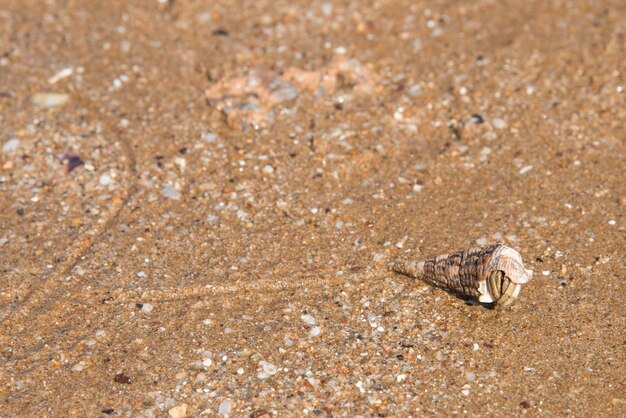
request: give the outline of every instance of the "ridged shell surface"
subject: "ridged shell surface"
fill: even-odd
[[[518,297],[522,285],[528,283],[532,276],[532,271],[524,268],[521,256],[517,251],[505,245],[495,244],[482,248],[473,248],[451,254],[445,254],[430,258],[410,261],[398,260],[390,264],[390,269],[398,273],[419,279],[429,284],[446,290],[464,298],[469,298],[484,303],[494,303],[507,305]]]

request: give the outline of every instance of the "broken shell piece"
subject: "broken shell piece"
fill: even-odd
[[[463,298],[470,299],[486,304],[509,305],[519,296],[522,285],[528,283],[532,276],[532,270],[525,269],[520,255],[516,250],[501,244],[495,244],[484,248],[474,248],[450,254],[446,254],[422,260],[410,261],[397,261],[390,263],[389,268],[393,271],[410,277],[419,279],[429,284],[443,289]]]

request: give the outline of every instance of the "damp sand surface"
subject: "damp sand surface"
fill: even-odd
[[[625,360],[626,94],[626,11],[621,2],[307,1],[139,1],[83,2],[4,0],[0,10],[0,416],[250,416],[255,418],[277,416],[622,416],[626,413]],[[500,242],[517,249],[535,276],[508,310],[489,310],[386,270],[385,263],[397,257],[420,258]]]

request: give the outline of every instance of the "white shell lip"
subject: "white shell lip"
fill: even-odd
[[[496,300],[491,294],[491,293],[488,288],[487,281],[485,280],[480,283],[478,291],[479,291],[480,295],[478,300],[482,303],[492,303],[496,302]]]
[[[521,256],[516,250],[505,245],[500,245],[496,250],[492,256],[489,268],[492,270],[501,270],[513,284],[525,284],[529,282],[532,277],[533,271],[524,268]]]

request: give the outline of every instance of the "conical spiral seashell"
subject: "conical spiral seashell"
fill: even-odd
[[[473,248],[451,254],[446,254],[422,260],[410,261],[396,261],[389,264],[390,269],[396,272],[410,277],[419,279],[434,286],[441,288],[459,296],[487,304],[495,304],[505,306],[513,302],[519,295],[522,285],[528,283],[532,276],[532,271],[524,268],[521,256],[516,250],[501,244],[496,244],[483,248]]]

